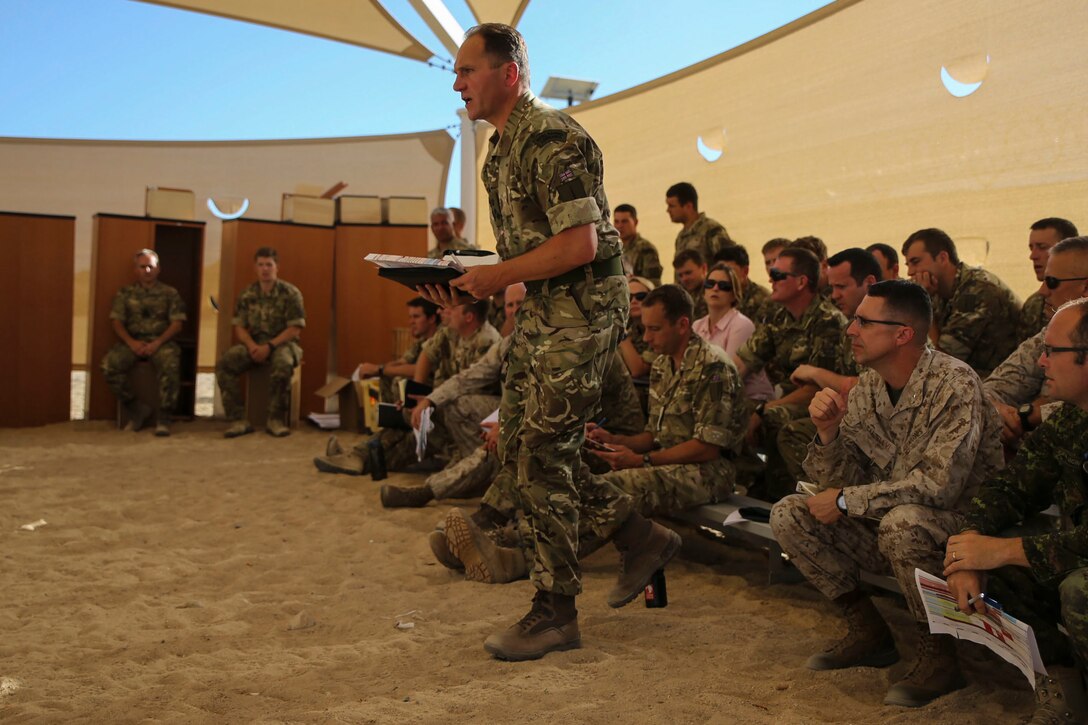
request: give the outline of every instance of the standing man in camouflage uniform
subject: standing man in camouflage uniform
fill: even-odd
[[[672,222],[684,225],[676,237],[674,255],[678,255],[685,250],[693,249],[699,252],[705,263],[710,263],[721,249],[735,244],[722,224],[698,211],[698,195],[694,186],[687,182],[680,182],[669,187],[666,193],[667,212]]]
[[[1018,343],[1016,333],[1021,307],[1015,295],[1007,285],[990,272],[979,267],[969,267],[959,259],[955,244],[943,230],[931,228],[915,231],[903,244],[902,250],[910,279],[925,288],[934,299],[934,323],[929,336],[938,349],[967,362],[983,379],[1013,351]]]
[[[1042,392],[1045,375],[1038,362],[1044,346],[1045,329],[1022,342],[1012,354],[1002,362],[984,382],[984,389],[1003,421],[1002,441],[1010,451],[1015,449],[1023,437],[1042,422],[1042,409],[1049,401]],[[1047,319],[1058,308],[1071,300],[1088,296],[1088,237],[1073,237],[1061,241],[1049,250],[1041,286],[1037,294],[1043,302]]]
[[[999,602],[1005,611],[1033,627],[1048,676],[1036,675],[1036,711],[1031,723],[1082,723],[1088,721],[1083,679],[1088,666],[1088,520],[1084,511],[1088,496],[1088,457],[1084,454],[1088,432],[1088,300],[1080,298],[1059,309],[1045,331],[1045,344],[1039,362],[1045,372],[1044,394],[1062,403],[1058,410],[1025,439],[1020,451],[1008,468],[984,483],[967,508],[965,526],[947,541],[944,574],[961,611],[986,612],[983,591]],[[1058,527],[1012,537],[1004,532],[1011,526],[1027,521],[1055,503],[1060,511]],[[1058,631],[1059,622],[1064,624],[1068,639]]]
[[[1075,237],[1079,234],[1076,227],[1071,221],[1060,218],[1045,218],[1032,223],[1029,235],[1029,257],[1032,263],[1037,280],[1043,283],[1049,250],[1063,239]],[[1053,308],[1049,308],[1038,290],[1025,300],[1021,313],[1017,334],[1018,340],[1022,342],[1041,331],[1053,313]]]
[[[777,449],[778,434],[788,422],[803,417],[817,387],[809,384],[797,385],[789,379],[798,366],[804,364],[839,372],[840,342],[847,321],[829,300],[818,294],[819,263],[815,255],[804,249],[789,247],[781,251],[771,268],[772,288],[771,299],[779,305],[765,325],[758,326],[734,359],[742,378],[765,369],[772,384],[783,392],[779,399],[759,403],[752,412],[748,428],[748,440],[753,445],[760,445],[768,456],[763,489],[754,492],[772,502],[791,492],[795,486]]]
[[[296,286],[278,279],[278,254],[272,247],[260,247],[254,256],[258,280],[241,292],[236,302],[233,322],[235,336],[241,341],[227,350],[217,363],[216,374],[226,416],[231,423],[224,436],[231,438],[251,433],[253,429],[245,418],[239,377],[254,366],[271,365],[267,432],[274,437],[288,436],[290,431],[283,420],[290,404],[290,385],[294,370],[301,362],[303,351],[297,340],[305,323],[303,296]]]
[[[446,251],[453,250],[463,250],[476,249],[475,245],[457,236],[454,230],[454,216],[450,209],[442,207],[437,207],[430,214],[430,226],[436,240],[436,245],[429,250],[428,254],[429,258],[441,258]]]
[[[917,708],[964,685],[951,636],[931,635],[913,576],[916,566],[932,573],[941,570],[943,544],[962,524],[961,508],[984,480],[998,471],[1003,463],[994,410],[985,402],[978,377],[967,364],[925,345],[932,315],[930,296],[920,286],[896,279],[871,285],[849,328],[858,364],[864,367],[855,388],[824,388],[811,400],[810,413],[818,431],[804,468],[821,491],[815,495],[791,495],[772,507],[771,526],[777,541],[808,580],[844,612],[848,625],[847,637],[807,661],[809,669],[822,670],[862,666],[885,667],[900,659],[889,627],[859,586],[861,570],[895,575],[921,636],[917,660],[907,676],[888,690],[884,703]]]
[[[474,267],[451,283],[452,294],[485,298],[509,284],[524,280],[529,293],[517,316],[500,413],[500,454],[506,474],[515,482],[522,530],[533,551],[531,579],[537,591],[530,613],[506,631],[489,637],[484,647],[496,657],[512,660],[536,659],[551,651],[581,646],[574,598],[582,590],[577,548],[579,519],[587,516],[602,539],[614,538],[626,561],[608,603],[617,608],[637,597],[656,570],[664,566],[680,547],[679,536],[633,512],[630,497],[588,471],[579,456],[589,416],[598,414],[602,376],[625,325],[628,289],[622,273],[620,237],[608,220],[610,212],[603,189],[603,167],[600,149],[573,119],[539,101],[530,90],[527,52],[522,36],[508,25],[484,24],[469,30],[456,58],[454,87],[464,102],[469,119],[486,120],[496,128],[483,174],[501,264]],[[447,305],[452,302],[449,291],[430,287],[427,294]]]
[[[623,244],[622,256],[625,275],[643,277],[653,282],[655,286],[660,285],[663,270],[656,247],[638,232],[638,220],[636,208],[630,204],[619,204],[614,211],[613,221]]]
[[[177,290],[158,281],[160,270],[158,253],[144,248],[134,256],[136,282],[119,290],[113,301],[110,314],[112,328],[121,342],[114,345],[103,359],[102,368],[108,387],[127,410],[128,428],[137,432],[143,427],[152,410],[136,399],[128,384],[128,373],[137,362],[148,359],[155,368],[159,385],[159,415],[155,431],[156,436],[169,436],[170,411],[176,407],[180,384],[180,348],[173,338],[180,332],[187,317],[184,303]]]

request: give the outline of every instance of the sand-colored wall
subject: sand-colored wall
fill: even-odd
[[[97,213],[143,215],[147,185],[191,189],[196,193],[196,219],[207,221],[201,339],[201,367],[214,365],[216,315],[207,298],[218,290],[221,223],[206,207],[207,198],[250,200],[247,218],[279,220],[282,195],[302,183],[328,188],[340,180],[348,184],[344,194],[425,197],[429,207],[437,206],[445,197],[445,186],[454,140],[444,131],[388,136],[249,142],[135,142],[0,138],[0,210],[76,216],[75,291],[73,341],[73,364],[79,366],[87,363],[87,324],[93,216]]]

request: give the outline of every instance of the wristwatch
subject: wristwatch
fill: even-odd
[[[644,467],[652,467],[653,465],[650,454],[649,452],[645,452],[642,457]]]
[[[763,418],[766,405],[766,401],[759,403],[756,408],[755,412],[758,417]]]
[[[1031,403],[1026,403],[1018,408],[1017,412],[1023,428],[1025,432],[1031,430],[1031,426],[1029,417],[1033,411],[1033,407]]]
[[[845,499],[845,492],[841,490],[836,500],[836,506],[844,515],[848,515],[847,505]]]

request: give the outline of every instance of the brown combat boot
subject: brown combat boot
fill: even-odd
[[[463,563],[452,554],[449,549],[449,544],[444,530],[434,530],[428,536],[428,542],[433,554],[438,562],[447,568],[454,570],[460,571],[464,569]]]
[[[834,603],[838,605],[847,621],[848,632],[843,639],[834,643],[824,652],[811,656],[806,663],[807,668],[813,670],[830,670],[862,666],[875,667],[887,667],[900,659],[891,631],[869,598],[857,589],[835,599]]]
[[[531,610],[518,622],[503,632],[489,636],[484,645],[485,650],[497,658],[510,661],[521,661],[539,659],[549,652],[567,650],[580,647],[580,633],[578,628],[575,598],[544,591],[536,591]]]
[[[315,467],[322,472],[360,476],[365,473],[364,459],[355,451],[345,453],[332,456],[318,456],[313,459]]]
[[[506,583],[526,577],[528,573],[525,558],[519,549],[499,546],[466,515],[463,509],[454,509],[447,515],[445,532],[450,553],[464,565],[466,580],[487,583]]]
[[[655,573],[666,565],[680,548],[682,541],[680,536],[672,530],[634,513],[624,523],[612,540],[621,554],[620,572],[616,583],[608,596],[608,605],[613,608],[622,607],[640,595]]]
[[[380,490],[380,497],[382,505],[386,508],[415,507],[423,507],[435,498],[431,488],[425,485],[410,487],[403,487],[390,484],[383,484]]]
[[[1035,700],[1037,706],[1028,725],[1062,725],[1088,722],[1088,705],[1081,673],[1075,668],[1050,665],[1047,676],[1036,674]]]
[[[907,707],[921,707],[938,698],[966,686],[966,681],[960,669],[955,650],[955,638],[949,635],[935,635],[930,633],[928,625],[918,624],[920,639],[916,659],[911,671],[900,681],[889,688],[883,704]]]

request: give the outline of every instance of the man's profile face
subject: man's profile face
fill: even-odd
[[[678,198],[669,196],[666,200],[667,212],[671,221],[675,223],[680,223],[684,222],[686,218],[685,207],[680,202]]]
[[[696,265],[692,260],[687,260],[679,267],[674,269],[677,282],[683,286],[690,293],[697,293],[705,280],[706,270],[706,265]]]
[[[428,332],[432,330],[436,323],[435,317],[428,318],[425,312],[424,308],[408,306],[409,329],[413,337],[418,338],[424,337]]]
[[[644,340],[653,351],[659,354],[674,354],[678,348],[682,334],[680,328],[680,320],[675,323],[670,323],[665,314],[665,306],[661,303],[643,307],[641,320],[645,330]]]
[[[870,250],[870,252],[876,260],[882,271],[881,280],[889,280],[898,278],[898,264],[892,266],[889,261],[879,249]]]
[[[784,247],[774,247],[762,253],[763,259],[764,257],[765,268],[768,272],[777,260],[780,253]]]
[[[772,290],[771,299],[780,303],[785,303],[797,298],[801,291],[803,277],[794,275],[792,260],[787,257],[779,257],[772,263],[771,268],[787,275],[783,279],[777,280],[772,279],[771,284]]]
[[[1044,282],[1040,287],[1039,292],[1045,302],[1045,309],[1048,316],[1053,315],[1054,311],[1066,303],[1082,296],[1085,288],[1086,280],[1078,280],[1073,278],[1085,276],[1086,266],[1082,260],[1082,255],[1075,252],[1050,255],[1044,270],[1044,277],[1052,277],[1066,281],[1059,282],[1056,288],[1050,289]]]
[[[513,318],[517,313],[524,301],[526,294],[526,287],[520,283],[507,287],[504,296],[504,311],[507,319]]]
[[[862,320],[897,320],[896,316],[886,308],[885,299],[865,296],[856,308],[855,317],[847,327],[846,333],[851,339],[852,351],[858,364],[869,366],[897,350],[896,338],[903,327],[875,322],[866,323]]]
[[[832,300],[836,305],[847,317],[851,317],[866,294],[868,284],[859,285],[851,275],[851,265],[848,261],[834,267],[830,267],[828,271],[828,281],[831,287]]]
[[[509,63],[495,64],[493,59],[486,54],[484,38],[479,35],[474,35],[465,41],[459,49],[455,63],[455,73],[456,77],[453,89],[461,95],[468,117],[472,120],[488,120],[494,117],[502,110],[503,102],[511,91],[505,84],[505,68]]]
[[[614,225],[623,241],[628,242],[634,239],[637,235],[637,220],[628,212],[622,211],[614,212],[613,221]]]
[[[1050,249],[1061,240],[1059,232],[1052,228],[1045,228],[1038,230],[1031,230],[1029,234],[1029,256],[1038,281],[1042,281],[1044,276]]]
[[[158,277],[161,271],[157,258],[151,255],[140,255],[136,262],[135,271],[138,280],[141,285],[148,286],[152,285]]]
[[[453,228],[451,216],[438,213],[431,216],[430,226],[433,233],[440,246],[449,242],[453,237]]]
[[[1088,391],[1088,363],[1077,364],[1080,353],[1069,351],[1053,352],[1048,355],[1045,349],[1038,362],[1045,375],[1042,393],[1046,396],[1060,401],[1077,403],[1084,400]],[[1081,309],[1067,308],[1056,313],[1047,328],[1044,338],[1045,344],[1050,347],[1079,347],[1085,345],[1073,342],[1072,334],[1079,321]]]
[[[256,270],[259,281],[264,282],[272,282],[276,281],[278,272],[278,266],[276,260],[270,257],[257,257],[255,264]]]

